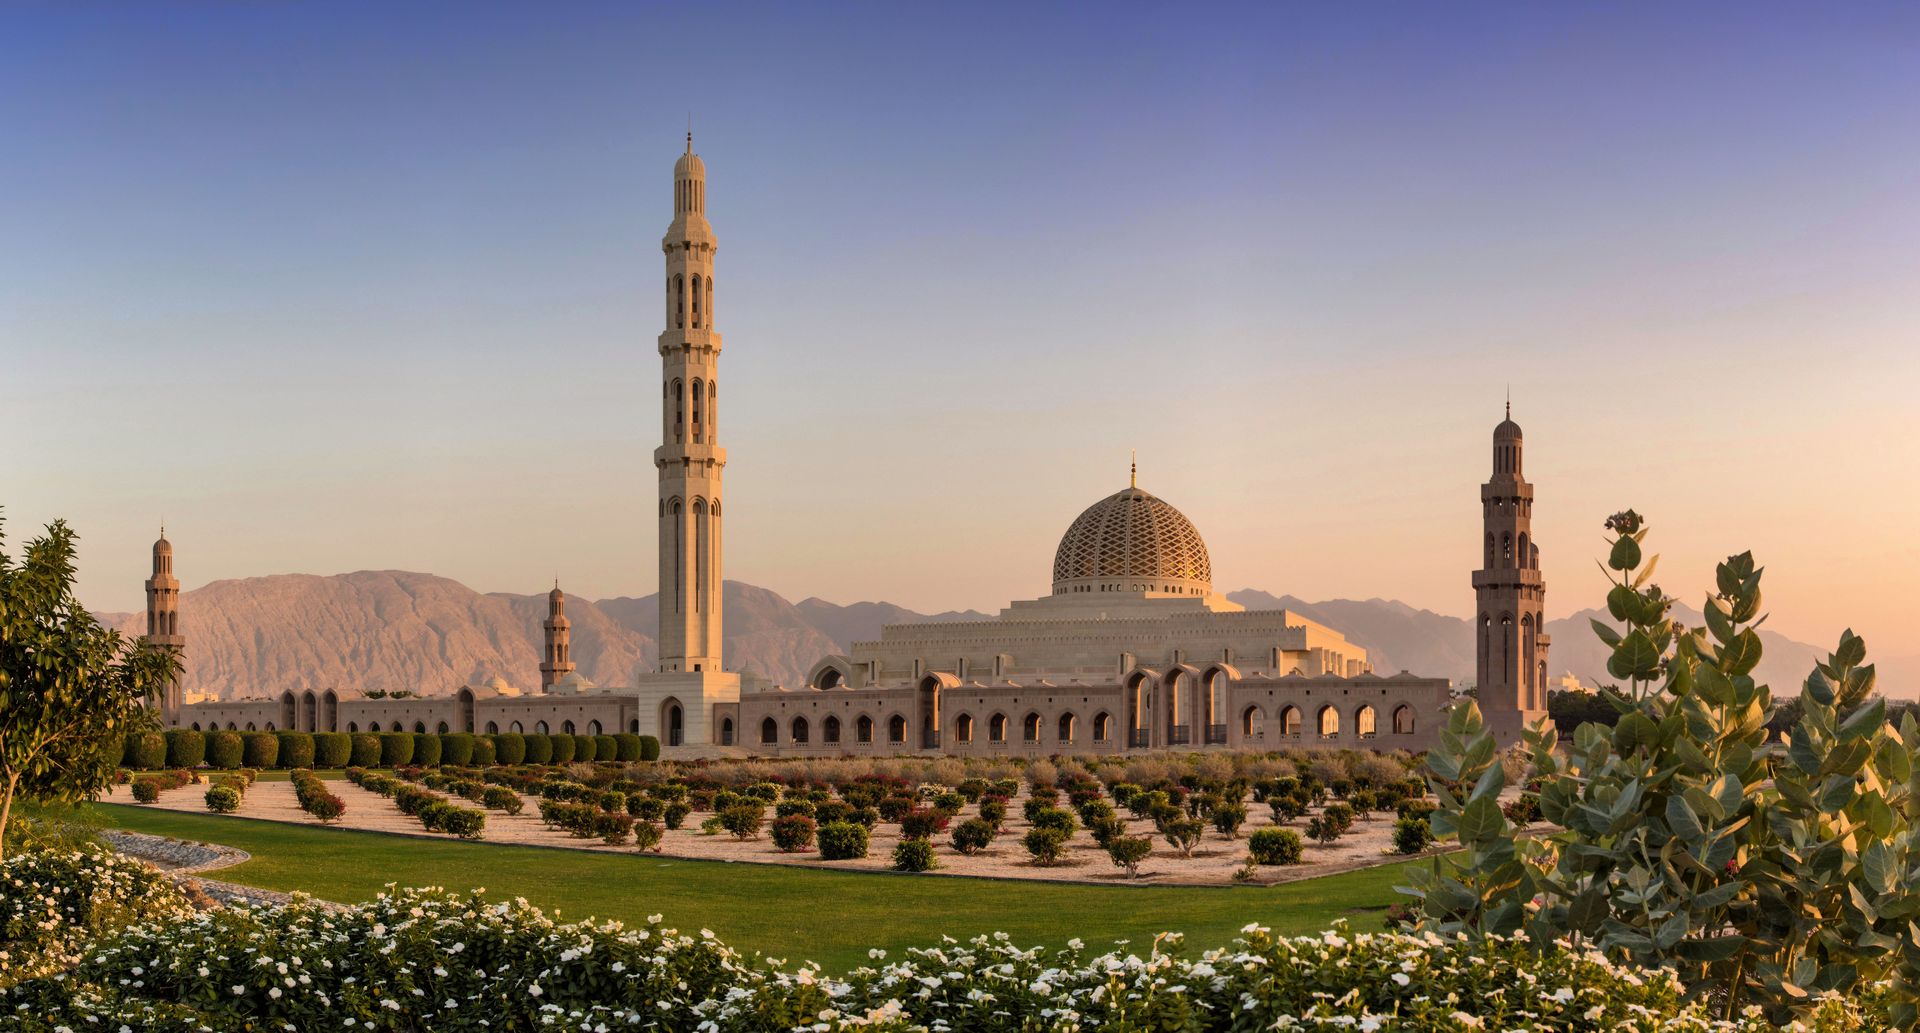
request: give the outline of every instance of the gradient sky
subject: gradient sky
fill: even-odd
[[[1207,537],[1220,590],[1250,586],[1312,598],[1381,596],[1464,616],[1479,542],[1477,493],[1506,384],[1525,429],[1551,617],[1599,603],[1602,519],[1628,505],[1650,514],[1665,587],[1695,605],[1724,554],[1751,547],[1766,566],[1774,628],[1822,644],[1852,624],[1881,658],[1918,654],[1912,586],[1920,579],[1920,8],[1910,4],[1119,5],[501,4],[12,4],[0,13],[0,496],[11,541],[62,515],[83,534],[82,598],[100,609],[137,609],[155,527],[165,517],[185,585],[284,571],[431,570],[487,591],[539,592],[554,574],[584,597],[652,592],[661,254],[673,163],[691,113],[717,231],[729,576],[799,597],[983,610],[1045,593],[1057,537],[1085,505],[1125,485],[1127,450],[1139,449],[1142,486],[1182,508]]]

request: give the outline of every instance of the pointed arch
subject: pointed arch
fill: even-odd
[[[1023,743],[1036,744],[1040,741],[1041,717],[1037,712],[1029,712],[1023,719],[1022,727],[1023,735]]]
[[[790,723],[790,742],[803,745],[809,743],[810,731],[809,724],[805,716],[795,716]]]
[[[1092,728],[1093,742],[1098,743],[1106,743],[1110,741],[1112,736],[1112,716],[1104,710],[1096,713],[1093,719]]]
[[[1005,743],[1007,739],[1007,730],[1008,718],[1002,713],[996,712],[989,717],[988,724],[988,738],[990,743]]]
[[[1415,730],[1415,713],[1413,707],[1406,704],[1402,704],[1394,708],[1391,714],[1391,724],[1393,732],[1398,735],[1404,735],[1413,734]]]
[[[888,719],[888,740],[890,744],[904,744],[906,740],[907,719],[902,715],[896,713]]]
[[[762,744],[776,744],[778,735],[778,725],[773,717],[767,716],[761,723],[760,740]]]
[[[1256,704],[1246,706],[1241,715],[1240,722],[1241,726],[1240,731],[1241,736],[1246,739],[1259,739],[1264,737],[1264,716],[1260,707]]]
[[[973,739],[973,720],[970,714],[962,713],[956,717],[954,722],[955,742],[963,744],[970,744]]]
[[[1377,718],[1375,708],[1370,704],[1362,703],[1354,712],[1354,734],[1359,738],[1364,739],[1373,738],[1377,730]]]
[[[874,734],[874,722],[871,716],[862,714],[856,721],[856,739],[857,743],[869,744],[873,742]]]
[[[1061,713],[1057,720],[1057,741],[1061,744],[1070,744],[1074,742],[1075,736],[1075,714],[1070,710]]]
[[[837,716],[829,715],[823,721],[823,732],[822,741],[826,744],[839,744],[841,737],[841,722]]]
[[[1284,738],[1297,739],[1301,736],[1303,716],[1299,707],[1289,704],[1280,711],[1279,718],[1281,729],[1281,734]]]
[[[1317,714],[1317,724],[1319,737],[1323,739],[1338,737],[1340,729],[1340,714],[1337,708],[1330,703],[1322,706]]]

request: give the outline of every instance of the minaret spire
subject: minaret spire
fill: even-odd
[[[1137,450],[1130,450],[1130,487],[1137,488]]]

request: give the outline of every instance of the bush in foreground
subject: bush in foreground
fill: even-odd
[[[1300,836],[1295,830],[1269,827],[1257,830],[1249,838],[1249,856],[1254,863],[1260,865],[1291,865],[1301,863],[1305,847]]]
[[[925,838],[908,838],[900,841],[892,854],[891,865],[894,870],[908,872],[926,872],[939,866],[934,849],[930,840]]]
[[[164,914],[66,953],[73,971],[0,990],[0,1008],[24,1033],[121,1028],[173,1033],[196,1029],[409,1030],[642,1028],[733,1033],[802,1028],[819,1033],[898,1033],[935,1028],[972,1031],[1185,1030],[1235,1029],[1593,1031],[1612,1033],[1759,1033],[1776,1027],[1751,1016],[1716,1022],[1665,973],[1620,967],[1596,952],[1510,940],[1329,932],[1317,937],[1281,939],[1254,925],[1225,948],[1186,957],[1177,935],[1159,939],[1152,950],[1094,955],[1076,943],[1063,950],[1022,949],[999,936],[911,951],[829,981],[810,968],[787,969],[731,949],[708,933],[684,936],[653,918],[643,927],[558,923],[527,903],[431,890],[406,890],[336,913],[302,899],[284,907]],[[1820,1004],[1820,1030],[1838,1033],[1869,1029],[1871,997],[1854,1006],[1834,999]],[[8,897],[0,879],[0,907],[25,903],[35,914],[72,904],[70,899],[44,892]],[[170,891],[147,873],[156,903]]]
[[[835,822],[820,826],[817,831],[817,837],[820,855],[823,860],[845,860],[863,858],[868,854],[869,836],[866,826],[850,822]]]

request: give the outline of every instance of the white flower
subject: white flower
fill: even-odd
[[[1403,972],[1394,972],[1391,977],[1394,982],[1400,986],[1408,986],[1411,981],[1409,976]]]
[[[528,992],[531,996],[536,997],[542,996],[544,992],[542,987],[536,983],[529,986]]]
[[[274,999],[279,999],[282,995],[282,990],[278,987],[274,987],[269,989],[269,996]]]
[[[245,994],[245,987],[240,985],[235,985],[231,987],[231,989],[234,995],[239,996]]]

